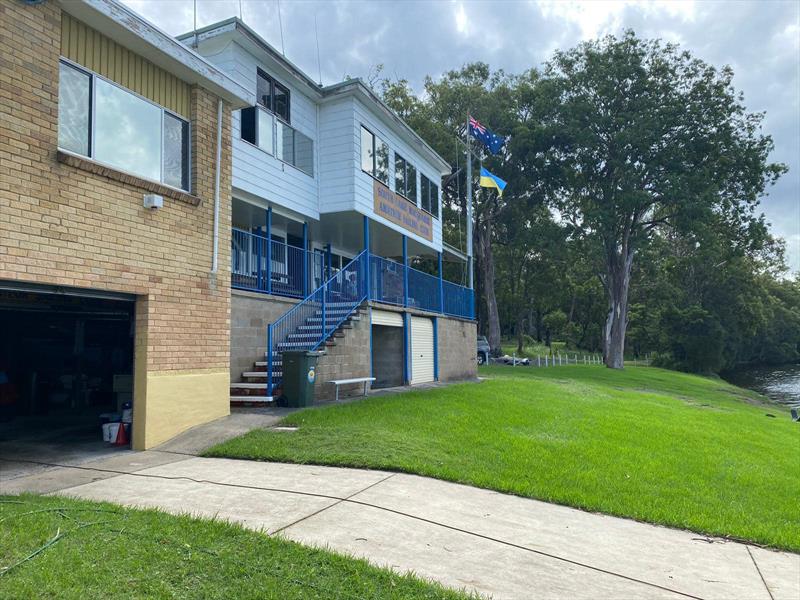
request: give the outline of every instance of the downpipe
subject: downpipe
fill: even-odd
[[[216,163],[215,168],[214,199],[213,232],[212,265],[211,274],[216,275],[218,271],[219,253],[219,228],[220,194],[221,161],[222,147],[222,129],[223,107],[223,101],[218,98],[217,115]]]

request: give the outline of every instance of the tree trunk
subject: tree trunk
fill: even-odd
[[[523,353],[524,343],[524,325],[525,321],[524,317],[524,313],[520,311],[517,317],[516,325],[517,347],[517,353],[521,355]]]
[[[613,252],[607,260],[607,271],[605,285],[609,303],[609,310],[604,330],[603,350],[604,354],[604,361],[607,367],[617,369],[622,369],[624,365],[624,355],[625,337],[628,320],[628,298],[633,254],[633,250],[624,247],[623,253]]]
[[[487,314],[487,337],[492,355],[497,356],[501,351],[501,343],[499,315],[495,291],[495,272],[491,241],[492,227],[491,220],[487,218],[482,227],[475,225],[475,237],[477,249],[480,256],[481,276]]]

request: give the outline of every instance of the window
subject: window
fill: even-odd
[[[290,109],[289,90],[270,76],[260,69],[257,69],[257,103],[270,111],[288,123],[290,122]]]
[[[246,141],[257,146],[266,152],[285,162],[294,166],[313,177],[314,173],[314,167],[313,140],[272,115],[260,106],[241,109],[241,138]]]
[[[77,154],[89,156],[91,100],[91,75],[61,63],[60,68],[59,95],[59,115],[58,144],[61,148]]]
[[[86,71],[63,62],[60,65],[59,123],[59,147],[64,150],[90,158],[127,172],[185,190],[189,190],[190,140],[189,123],[151,102],[117,85]]]
[[[438,217],[439,205],[438,192],[439,194],[438,186],[428,179],[425,175],[421,175],[421,182],[420,186],[421,192],[421,208],[430,213],[435,217]]]
[[[379,180],[388,185],[389,179],[389,148],[383,141],[368,130],[362,126],[361,131],[361,156],[362,170]]]
[[[410,200],[416,204],[416,170],[414,166],[409,163],[399,155],[395,153],[395,191]]]

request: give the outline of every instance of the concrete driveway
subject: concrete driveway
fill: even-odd
[[[353,469],[199,458],[162,450],[121,455],[80,465],[56,467],[24,477],[0,480],[0,490],[5,493],[33,490],[229,520],[266,533],[368,559],[375,564],[425,577],[455,588],[467,588],[495,598],[627,598],[738,598],[771,600],[800,598],[800,555],[779,552],[627,520],[412,475]]]

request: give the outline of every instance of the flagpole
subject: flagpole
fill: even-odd
[[[466,124],[466,165],[466,225],[468,281],[470,289],[474,289],[473,240],[472,198],[472,160],[469,137],[470,135],[470,119],[468,113]]]

